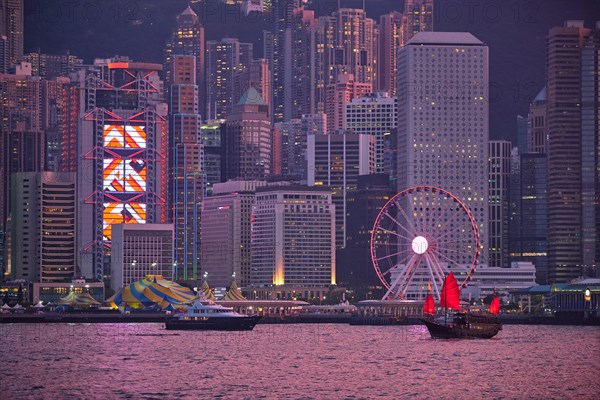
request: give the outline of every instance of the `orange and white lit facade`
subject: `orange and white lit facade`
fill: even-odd
[[[85,94],[80,121],[81,135],[78,145],[78,202],[80,222],[78,229],[79,242],[79,263],[84,277],[106,280],[110,274],[106,255],[111,254],[112,226],[116,224],[140,224],[165,222],[167,218],[166,204],[168,147],[166,113],[167,107],[162,98],[162,82],[157,75],[162,67],[157,64],[133,63],[128,60],[96,60],[95,66],[81,73],[86,78],[80,81]]]

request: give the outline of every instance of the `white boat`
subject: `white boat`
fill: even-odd
[[[211,303],[205,303],[196,301],[182,312],[174,314],[166,320],[165,325],[167,330],[227,330],[231,331],[252,330],[261,317],[259,316],[248,316],[235,312],[233,308]]]

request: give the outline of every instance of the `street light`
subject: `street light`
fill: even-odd
[[[591,301],[591,292],[589,288],[586,288],[584,294],[585,301]]]

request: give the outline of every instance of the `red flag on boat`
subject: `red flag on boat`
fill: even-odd
[[[492,314],[498,315],[500,311],[500,301],[499,297],[495,297],[490,304],[489,308],[489,312]]]
[[[440,304],[441,307],[445,307],[457,310],[460,310],[460,293],[458,285],[455,277],[452,272],[450,272],[443,283]]]
[[[423,308],[423,313],[433,315],[435,312],[435,306],[433,296],[430,294],[426,297]]]

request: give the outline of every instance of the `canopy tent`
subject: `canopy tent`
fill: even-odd
[[[242,301],[247,300],[243,295],[241,291],[234,280],[231,285],[229,289],[226,293],[223,299],[223,300],[232,301]]]
[[[47,307],[45,306],[44,306],[42,301],[40,301],[40,302],[33,306],[33,308],[37,309],[41,309]]]
[[[210,288],[206,280],[202,283],[201,291],[206,299],[206,300],[210,301],[214,301],[215,299],[214,291]]]
[[[148,275],[141,280],[132,283],[119,291],[106,301],[114,307],[124,304],[133,308],[151,307],[157,305],[162,309],[166,309],[171,305],[175,308],[182,308],[196,300],[197,298],[191,290],[174,282],[164,279],[162,275]]]
[[[63,305],[70,306],[76,308],[86,307],[99,306],[101,303],[97,301],[88,293],[82,293],[78,294],[72,291],[66,296],[58,300],[57,303],[59,305]]]

